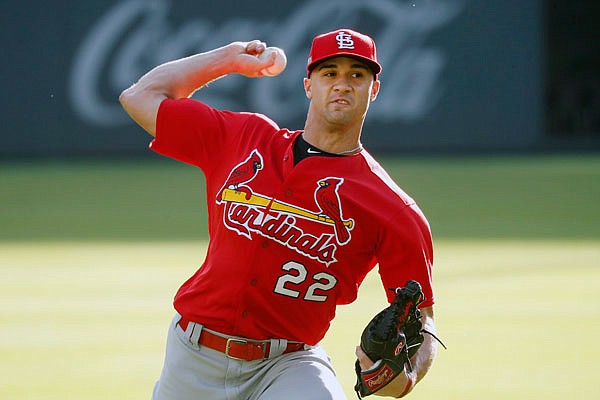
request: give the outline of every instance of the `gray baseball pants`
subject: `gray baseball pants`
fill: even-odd
[[[269,359],[250,361],[233,359],[218,351],[204,347],[199,347],[192,338],[198,336],[201,326],[197,324],[193,328],[189,326],[185,333],[177,323],[180,317],[177,315],[172,321],[168,333],[164,366],[160,377],[154,388],[152,400],[298,400],[302,399],[319,400],[345,400],[346,397],[325,351],[319,346],[307,346],[305,350],[280,355]]]

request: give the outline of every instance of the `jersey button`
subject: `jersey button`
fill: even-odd
[[[289,157],[288,155],[285,155],[283,158],[284,161],[288,161]]]
[[[293,193],[292,192],[292,191],[288,189],[288,190],[285,191],[285,196],[287,197],[291,197]]]
[[[266,241],[263,241],[261,245],[263,248],[267,248],[269,245],[270,244]]]
[[[242,317],[245,318],[247,317],[248,313],[245,309],[242,313]]]
[[[253,279],[250,284],[252,285],[250,286],[256,286],[257,284],[257,280],[255,279]]]

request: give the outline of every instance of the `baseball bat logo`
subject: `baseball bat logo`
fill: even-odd
[[[312,258],[316,259],[328,265],[336,260],[334,256],[337,246],[349,243],[355,223],[353,219],[344,218],[339,191],[345,179],[336,177],[327,177],[317,181],[314,198],[318,210],[316,211],[300,207],[257,192],[248,184],[265,168],[263,156],[255,148],[246,159],[233,167],[225,182],[216,195],[216,203],[225,205],[223,216],[224,226],[251,240],[253,232],[269,238]],[[321,228],[318,234],[306,231],[298,225],[299,219],[317,222],[319,226],[329,226],[329,232]]]

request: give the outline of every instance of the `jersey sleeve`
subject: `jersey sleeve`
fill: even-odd
[[[222,159],[223,153],[243,130],[248,116],[244,114],[214,109],[199,101],[187,98],[178,100],[166,99],[160,105],[157,117],[156,137],[149,146],[152,150],[162,155],[205,169]]]
[[[394,293],[386,289],[404,286],[408,280],[416,280],[421,284],[425,300],[419,307],[433,306],[435,299],[432,283],[433,249],[430,227],[425,217],[416,204],[405,206],[392,220],[390,225],[381,234],[381,240],[378,247],[377,256],[379,264],[379,272],[382,282],[385,287],[389,303],[394,299]]]

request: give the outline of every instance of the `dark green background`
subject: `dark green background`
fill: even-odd
[[[168,159],[153,157],[149,159],[126,161],[14,162],[0,164],[0,241],[40,240],[174,240],[206,238],[206,217],[203,176],[200,170]],[[435,238],[476,239],[487,238],[600,239],[600,155],[545,156],[384,158],[380,161],[400,186],[417,201],[429,219]]]

